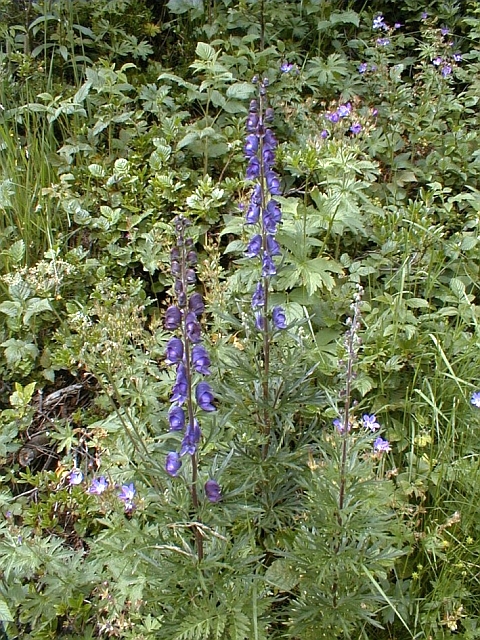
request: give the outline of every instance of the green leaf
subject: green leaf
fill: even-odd
[[[104,169],[101,165],[97,164],[90,164],[88,167],[89,172],[95,177],[99,178],[103,178],[105,175],[105,171]]]
[[[0,304],[0,312],[3,313],[12,318],[15,318],[19,316],[21,310],[21,306],[19,302],[6,301]]]
[[[237,82],[228,87],[226,93],[227,97],[236,99],[243,100],[250,98],[255,92],[255,88],[253,84],[246,82]]]
[[[6,602],[1,598],[0,599],[0,620],[6,622],[12,622],[15,620],[14,619]]]
[[[359,22],[359,15],[354,11],[345,11],[331,14],[330,19],[330,24],[340,24],[349,23],[353,24],[358,27],[360,23]]]
[[[27,325],[32,317],[41,313],[45,311],[52,311],[51,305],[48,299],[37,298],[33,298],[27,301],[26,310],[23,319],[24,324]]]
[[[208,44],[200,41],[197,45],[195,52],[199,59],[206,61],[214,61],[216,53],[214,49]]]
[[[266,581],[282,591],[292,591],[299,581],[299,576],[288,560],[284,558],[279,558],[273,562],[271,566],[267,570],[265,576]]]
[[[167,6],[170,11],[175,14],[181,14],[185,13],[189,11],[192,12],[192,18],[201,16],[204,12],[203,0],[168,0]]]
[[[25,244],[23,240],[18,240],[8,249],[7,253],[14,263],[17,264],[21,262],[25,254]]]

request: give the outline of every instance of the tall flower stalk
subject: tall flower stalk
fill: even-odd
[[[210,359],[207,351],[202,344],[202,332],[199,320],[205,309],[201,294],[192,290],[196,282],[195,266],[197,262],[197,255],[193,247],[193,240],[186,236],[186,230],[190,223],[184,216],[177,216],[174,221],[177,238],[176,245],[171,252],[171,272],[175,279],[174,284],[176,303],[167,309],[165,317],[165,328],[178,333],[167,342],[165,363],[176,367],[176,378],[173,386],[168,417],[171,431],[183,432],[183,437],[179,451],[172,451],[167,454],[165,468],[168,474],[173,477],[178,475],[182,467],[184,456],[189,456],[191,463],[191,477],[189,483],[193,509],[197,514],[199,506],[198,483],[198,446],[202,435],[197,416],[199,410],[209,412],[215,411],[213,391],[209,383],[198,378],[210,375]],[[221,498],[220,486],[211,478],[205,485],[205,495],[210,502],[218,502]],[[203,541],[200,529],[195,527],[195,538],[198,560],[203,559]]]
[[[277,267],[274,258],[281,254],[280,247],[276,239],[276,233],[282,218],[280,204],[273,196],[281,194],[280,179],[274,168],[277,141],[272,130],[268,125],[273,121],[274,115],[273,109],[268,107],[267,96],[268,79],[264,79],[259,85],[258,98],[251,101],[246,126],[247,133],[244,149],[248,162],[246,178],[255,182],[246,215],[246,223],[254,228],[254,233],[251,237],[245,252],[246,257],[258,259],[261,266],[261,276],[252,296],[251,305],[255,315],[255,326],[262,335],[263,351],[263,374],[262,387],[263,403],[262,432],[266,439],[261,456],[265,459],[268,455],[271,420],[269,409],[270,346],[274,330],[286,329],[286,317],[283,308],[278,306],[270,308],[269,296],[272,278],[277,274]]]

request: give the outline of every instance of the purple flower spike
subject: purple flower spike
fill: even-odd
[[[205,411],[209,412],[216,411],[216,408],[213,403],[214,399],[212,389],[208,383],[204,382],[200,382],[196,387],[195,394],[198,406]]]
[[[176,306],[170,306],[167,310],[165,316],[165,328],[168,330],[174,330],[179,327],[181,322],[182,316],[180,309]]]
[[[364,414],[362,417],[362,424],[365,429],[369,429],[372,431],[376,431],[381,428],[381,426],[377,421],[375,414]]]
[[[68,476],[68,482],[70,486],[73,486],[81,484],[83,482],[84,476],[82,471],[78,469],[73,469]]]
[[[221,489],[217,481],[213,479],[209,479],[205,484],[205,494],[208,500],[212,503],[216,503],[220,501],[222,497]]]
[[[374,451],[380,453],[385,452],[389,452],[391,449],[390,445],[388,441],[383,439],[379,436],[375,441],[373,447],[374,445]]]
[[[201,345],[194,345],[192,352],[192,362],[194,367],[197,372],[203,375],[210,375],[210,359],[208,354],[205,348]]]
[[[108,487],[108,480],[104,476],[100,476],[99,478],[92,481],[91,485],[88,490],[88,493],[97,495],[101,495]]]
[[[175,477],[178,473],[182,465],[182,462],[178,453],[176,452],[171,452],[167,454],[165,468],[166,471],[170,476]]]
[[[168,418],[170,426],[170,431],[183,431],[185,424],[185,414],[182,408],[175,405],[170,408],[168,415]]]
[[[166,349],[166,356],[165,363],[169,365],[173,364],[177,364],[183,359],[184,349],[183,343],[181,339],[177,338],[171,338],[167,344]]]
[[[261,283],[258,283],[254,293],[252,297],[252,300],[251,305],[253,309],[263,306],[265,302],[265,294],[263,286]]]
[[[276,329],[282,330],[287,327],[286,316],[284,311],[282,307],[277,306],[272,309],[272,320],[274,325]]]
[[[476,391],[472,394],[470,402],[472,405],[473,406],[477,408],[480,408],[480,391]]]
[[[179,363],[177,370],[176,381],[172,389],[172,394],[171,401],[172,403],[176,402],[182,404],[187,400],[187,394],[188,386],[185,365],[183,363]]]

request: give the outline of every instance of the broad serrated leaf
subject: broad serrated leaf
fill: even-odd
[[[331,15],[329,20],[331,24],[340,24],[349,23],[353,24],[358,27],[360,23],[359,20],[359,15],[354,11],[349,10],[341,12],[331,14]]]
[[[15,620],[14,619],[6,602],[1,598],[0,599],[0,620],[4,622],[12,622]]]
[[[101,165],[97,164],[91,164],[87,167],[91,175],[98,178],[103,178],[105,175],[105,171],[103,167]]]
[[[228,87],[226,93],[227,97],[236,99],[241,100],[249,99],[255,92],[255,88],[253,84],[246,82],[237,82]]]
[[[17,264],[21,262],[25,254],[25,244],[23,240],[18,240],[8,249],[7,253],[14,263]]]
[[[199,59],[206,61],[214,61],[216,53],[214,48],[207,43],[202,42],[198,42],[195,52]]]
[[[26,326],[32,317],[41,313],[45,311],[52,311],[51,305],[48,299],[40,298],[31,298],[27,303],[26,310],[23,317],[23,322]]]
[[[19,302],[6,301],[0,304],[0,312],[1,312],[12,318],[15,318],[19,316],[21,311],[21,306]]]
[[[458,278],[452,278],[449,283],[450,288],[456,297],[460,299],[464,299],[466,295],[464,282]]]

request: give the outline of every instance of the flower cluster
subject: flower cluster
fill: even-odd
[[[210,360],[208,352],[202,344],[200,320],[205,308],[201,294],[191,290],[196,281],[195,266],[197,262],[197,255],[193,247],[193,240],[186,236],[186,230],[190,223],[184,216],[177,216],[174,221],[177,238],[176,245],[171,252],[171,272],[174,277],[174,290],[177,303],[168,307],[165,316],[165,328],[172,331],[178,330],[180,334],[173,337],[167,342],[165,364],[175,367],[176,374],[171,396],[168,417],[170,431],[184,433],[179,452],[171,451],[166,455],[165,471],[173,477],[177,475],[182,465],[182,457],[186,455],[195,456],[201,436],[201,432],[194,405],[205,412],[212,412],[216,410],[213,391],[209,383],[203,380],[194,382],[195,372],[203,377],[210,376]],[[213,502],[218,501],[221,494],[219,487],[216,495],[206,489],[207,498]]]
[[[335,126],[338,123],[342,123],[345,131],[347,129],[353,135],[357,135],[364,129],[356,117],[354,110],[351,103],[347,102],[346,104],[341,104],[334,110],[328,111],[324,116],[328,122]],[[330,136],[330,132],[325,128],[319,135],[324,139],[328,138]]]
[[[378,422],[375,414],[363,414],[360,424],[365,430],[374,433],[381,429],[381,425]],[[351,431],[352,427],[359,426],[358,423],[350,418],[347,428],[346,430],[343,419],[337,418],[333,421],[333,425],[339,434],[343,435]],[[378,453],[389,452],[391,449],[389,442],[378,435],[373,444],[374,453]],[[480,392],[479,394],[479,407],[480,405]]]
[[[274,168],[277,141],[272,130],[268,125],[274,119],[273,109],[267,107],[266,90],[268,83],[266,79],[261,82],[259,90],[259,99],[252,100],[246,124],[247,133],[244,150],[248,163],[246,174],[247,179],[256,181],[246,215],[246,223],[257,227],[257,232],[251,237],[244,255],[249,258],[259,258],[261,263],[261,280],[257,285],[252,297],[251,305],[255,313],[256,328],[261,331],[268,331],[268,295],[270,278],[278,272],[274,259],[281,254],[280,247],[276,239],[276,233],[282,217],[280,203],[273,196],[282,194],[279,177]],[[282,307],[276,305],[271,312],[272,323],[276,329],[285,329],[287,325],[285,313]]]
[[[130,512],[135,508],[134,499],[136,492],[133,482],[128,485],[122,485],[120,493],[116,495],[120,501],[124,503],[124,508],[126,512]],[[105,476],[100,476],[92,480],[86,491],[88,494],[95,495],[102,495],[109,488],[110,484],[108,480]],[[74,467],[67,477],[69,486],[78,486],[82,484],[84,480],[84,475],[82,471]]]

